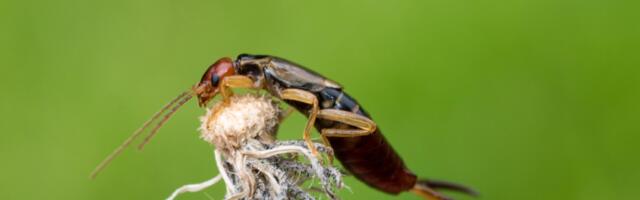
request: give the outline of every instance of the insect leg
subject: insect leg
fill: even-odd
[[[302,90],[298,89],[286,89],[282,91],[280,96],[284,100],[289,100],[296,101],[311,105],[312,107],[309,113],[308,121],[304,130],[303,134],[303,138],[314,155],[314,156],[318,157],[319,154],[313,143],[311,139],[310,133],[311,129],[315,122],[316,117],[319,111],[318,100],[315,95],[307,91]]]
[[[367,135],[373,133],[376,129],[376,124],[369,119],[363,116],[355,114],[351,112],[334,109],[324,109],[319,111],[318,118],[320,118],[334,121],[339,122],[356,127],[358,129],[350,129],[328,128],[323,129],[320,131],[322,136],[323,141],[325,145],[330,146],[327,137],[353,137]],[[330,157],[330,163],[333,163],[333,157]]]
[[[217,118],[218,114],[223,110],[221,106],[225,106],[229,105],[229,100],[233,93],[232,88],[255,88],[253,80],[246,76],[240,75],[233,75],[231,76],[224,77],[220,83],[219,89],[221,94],[223,97],[223,104],[217,105],[220,107],[213,108],[214,112],[207,120],[207,125],[213,119]]]
[[[335,109],[324,109],[319,111],[318,118],[330,120],[346,124],[352,126],[356,127],[356,129],[348,129],[330,128],[322,129],[321,132],[322,135],[328,137],[353,137],[367,135],[373,133],[376,129],[377,125],[373,121],[368,118],[351,112]]]
[[[240,75],[232,75],[234,76],[230,76],[224,77],[221,83],[220,92],[223,97],[223,101],[227,102],[229,98],[233,95],[231,88],[255,88],[253,80],[246,76]]]

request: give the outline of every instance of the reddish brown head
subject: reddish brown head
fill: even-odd
[[[195,91],[199,101],[199,106],[205,106],[207,102],[217,95],[220,89],[219,85],[223,78],[227,76],[233,75],[236,73],[233,66],[233,59],[226,57],[220,59],[213,64],[207,69],[203,75],[201,80],[196,87]]]

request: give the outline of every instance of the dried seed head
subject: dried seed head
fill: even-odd
[[[201,138],[215,146],[214,156],[220,175],[202,183],[185,185],[177,189],[168,199],[172,199],[183,192],[195,192],[207,188],[220,180],[224,181],[227,191],[224,199],[315,199],[312,193],[306,190],[305,182],[312,181],[318,181],[322,186],[318,191],[330,199],[337,199],[334,190],[343,187],[342,175],[337,168],[321,165],[321,158],[313,154],[304,141],[275,141],[275,136],[282,113],[276,101],[267,96],[262,96],[254,94],[232,96],[227,102],[220,102],[207,110],[207,114],[201,117]],[[314,143],[318,151],[325,154],[332,154],[331,148],[319,143]],[[299,155],[307,159],[305,161],[291,155]]]
[[[207,110],[206,115],[200,118],[202,123],[200,129],[202,139],[214,145],[223,152],[240,148],[244,144],[246,143],[247,139],[254,138],[266,143],[271,143],[277,130],[278,123],[281,110],[276,102],[269,97],[264,95],[246,94],[244,95],[235,95],[230,98],[229,102],[225,103],[221,101]]]

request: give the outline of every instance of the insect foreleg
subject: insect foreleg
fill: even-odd
[[[246,76],[240,75],[234,75],[232,76],[228,76],[223,78],[221,83],[220,92],[223,97],[223,99],[226,103],[233,94],[231,88],[254,88],[255,86],[253,80]]]

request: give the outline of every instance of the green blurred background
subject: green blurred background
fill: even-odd
[[[204,112],[192,101],[174,117],[144,151],[128,150],[95,180],[89,180],[88,175],[97,164],[163,104],[196,82],[208,65],[223,56],[235,56],[241,52],[278,55],[305,65],[341,83],[373,116],[389,140],[414,172],[422,176],[454,181],[473,186],[488,200],[581,199],[637,199],[640,175],[640,113],[640,15],[638,1],[574,0],[506,0],[330,1],[219,1],[121,0],[99,1],[66,0],[54,1],[20,0],[0,0],[0,90],[2,94],[0,101],[0,194],[2,199],[163,199],[182,184],[202,181],[217,174],[212,157],[212,147],[198,138],[198,116]],[[341,191],[342,199],[419,199],[410,193],[394,197],[368,188],[350,177],[347,181],[353,192]],[[299,138],[305,119],[299,114],[286,121],[279,133],[285,138]],[[220,184],[203,192],[183,195],[180,199],[222,199],[224,185]],[[458,199],[473,199],[452,193]]]

